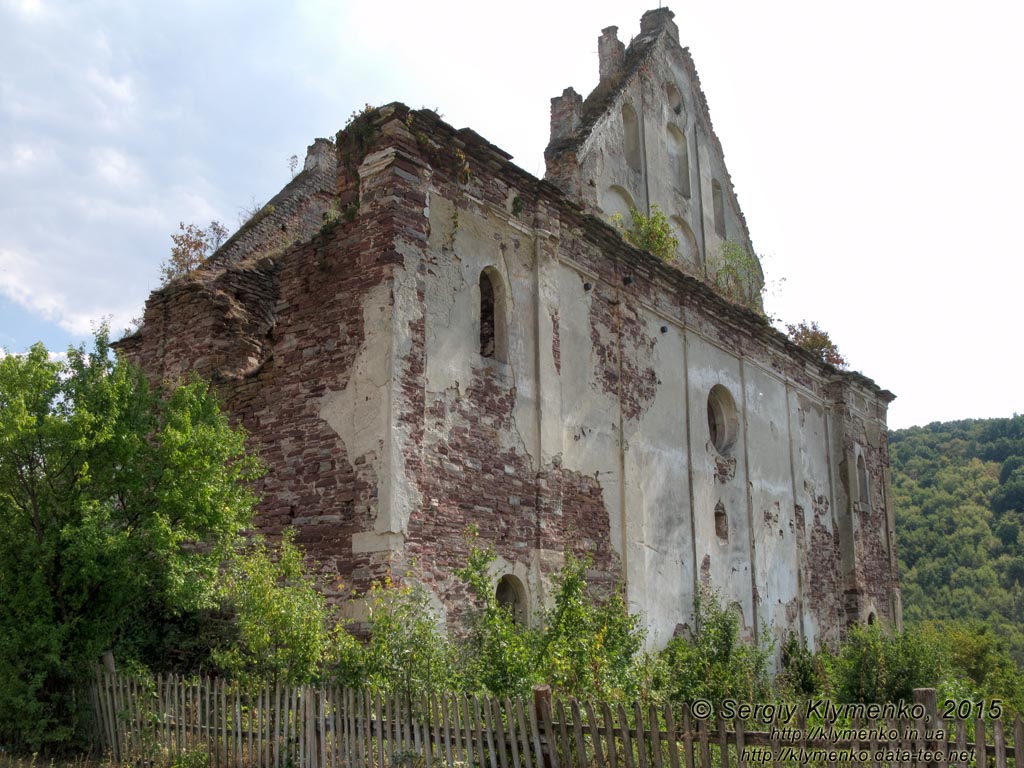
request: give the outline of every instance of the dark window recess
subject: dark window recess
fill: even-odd
[[[482,357],[495,358],[495,296],[494,287],[490,278],[485,272],[480,274],[480,353]]]

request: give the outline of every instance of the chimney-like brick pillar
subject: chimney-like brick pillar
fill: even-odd
[[[678,43],[679,39],[678,29],[673,20],[675,14],[667,7],[650,10],[644,13],[641,19],[641,35],[653,34],[658,32],[663,29],[666,29],[671,37]]]
[[[551,98],[551,134],[550,139],[552,143],[570,136],[581,126],[583,98],[570,86],[564,90],[562,96]]]
[[[598,38],[599,54],[599,71],[601,83],[609,82],[617,76],[622,69],[625,59],[625,46],[617,37],[617,26],[610,26],[602,30],[602,35]]]

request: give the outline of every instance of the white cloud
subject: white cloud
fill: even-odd
[[[11,0],[4,4],[9,7],[19,16],[23,19],[29,21],[41,21],[52,17],[55,15],[53,10],[40,0]]]
[[[106,183],[119,188],[138,186],[144,179],[145,175],[140,165],[134,160],[121,151],[112,147],[95,148],[89,153],[95,175]]]
[[[30,173],[37,174],[44,170],[57,166],[59,162],[56,150],[50,144],[26,142],[14,142],[8,147],[6,152],[0,151],[0,172],[21,173]]]
[[[32,313],[54,323],[79,338],[91,335],[99,319],[109,315],[111,328],[125,328],[133,315],[131,309],[120,307],[114,311],[106,307],[76,305],[66,292],[53,285],[51,272],[41,262],[9,249],[0,249],[0,294]]]

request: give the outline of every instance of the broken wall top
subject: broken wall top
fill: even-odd
[[[605,28],[598,40],[600,82],[585,100],[571,88],[551,100],[551,140],[545,151],[546,179],[580,202],[588,211],[629,228],[633,209],[648,217],[656,209],[667,217],[679,246],[675,258],[679,269],[716,285],[728,268],[729,248],[749,254],[751,265],[744,289],[755,306],[765,281],[724,158],[722,147],[712,126],[707,105],[690,53],[679,45],[679,34],[670,9],[662,8],[644,13],[640,33],[627,47],[617,39],[617,27]]]

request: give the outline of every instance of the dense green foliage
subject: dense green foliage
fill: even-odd
[[[177,613],[207,610],[217,605],[213,579],[250,517],[253,499],[244,482],[255,475],[257,465],[244,451],[244,435],[231,428],[204,384],[196,381],[179,387],[162,399],[149,390],[138,371],[111,359],[105,331],[98,333],[94,350],[70,349],[65,363],[52,359],[42,346],[0,359],[0,627],[0,741],[34,747],[71,742],[85,697],[74,695],[102,652],[113,647],[130,656],[153,644],[163,619]]]
[[[897,536],[905,620],[908,626],[923,626],[926,622],[973,621],[989,627],[992,641],[1001,643],[1019,663],[1024,664],[1024,453],[1024,416],[1014,418],[940,423],[893,432],[889,440],[897,516]]]
[[[105,333],[99,333],[94,350],[72,349],[62,363],[41,348],[0,359],[0,627],[0,741],[23,750],[73,745],[87,697],[80,694],[100,653],[113,649],[121,666],[190,673],[209,670],[246,683],[326,681],[416,692],[458,689],[514,696],[546,682],[560,694],[622,701],[763,700],[772,696],[832,696],[841,701],[885,701],[907,696],[913,687],[934,686],[949,697],[1000,697],[1019,711],[1024,705],[1024,532],[1024,418],[933,425],[893,433],[890,439],[907,632],[890,634],[882,627],[854,628],[842,649],[811,654],[793,637],[782,648],[783,670],[772,691],[766,672],[772,648],[740,642],[738,615],[709,592],[700,594],[692,637],[674,639],[658,654],[645,653],[643,631],[618,590],[595,592],[586,582],[588,563],[567,554],[547,605],[529,624],[496,598],[493,552],[470,542],[468,561],[457,573],[470,599],[461,634],[449,634],[426,590],[413,584],[379,584],[363,597],[370,640],[358,642],[328,607],[298,548],[286,536],[278,548],[241,536],[255,501],[246,487],[260,469],[244,447],[244,434],[230,427],[204,383],[195,380],[163,393],[151,392],[138,371],[111,358]]]
[[[936,663],[939,651],[924,634],[916,632],[888,634],[877,625],[851,628],[835,664],[836,693],[840,701],[864,703],[911,700],[914,687],[936,687],[940,679],[940,668]]]
[[[642,674],[644,636],[637,617],[630,614],[617,591],[601,600],[589,592],[585,578],[587,562],[568,555],[566,565],[556,576],[552,606],[537,624],[527,625],[497,600],[490,569],[495,557],[493,551],[473,545],[466,566],[456,571],[469,593],[471,604],[465,623],[466,632],[457,636],[446,635],[422,588],[385,586],[370,591],[371,638],[362,657],[363,677],[372,684],[387,690],[455,690],[484,691],[498,695],[526,695],[534,684],[547,683],[565,695],[625,700],[637,694]]]
[[[673,234],[671,225],[668,218],[657,205],[652,205],[650,217],[645,215],[635,208],[631,208],[630,213],[632,221],[632,226],[625,230],[625,237],[628,242],[636,247],[649,252],[665,261],[671,261],[676,255],[679,245],[677,238]]]
[[[334,652],[334,639],[329,628],[332,622],[324,597],[304,567],[302,552],[287,534],[276,551],[271,551],[263,541],[256,541],[235,554],[223,569],[218,588],[222,607],[234,618],[234,631],[227,642],[217,643],[212,649],[211,660],[220,671],[241,682],[295,684],[314,678]]]
[[[739,640],[739,617],[736,612],[720,605],[717,595],[705,589],[698,597],[696,608],[697,629],[692,640],[677,637],[672,639],[659,657],[657,670],[652,687],[662,697],[674,702],[690,702],[701,698],[718,704],[726,699],[750,702],[769,699],[768,660],[772,651],[771,646],[744,643]]]

